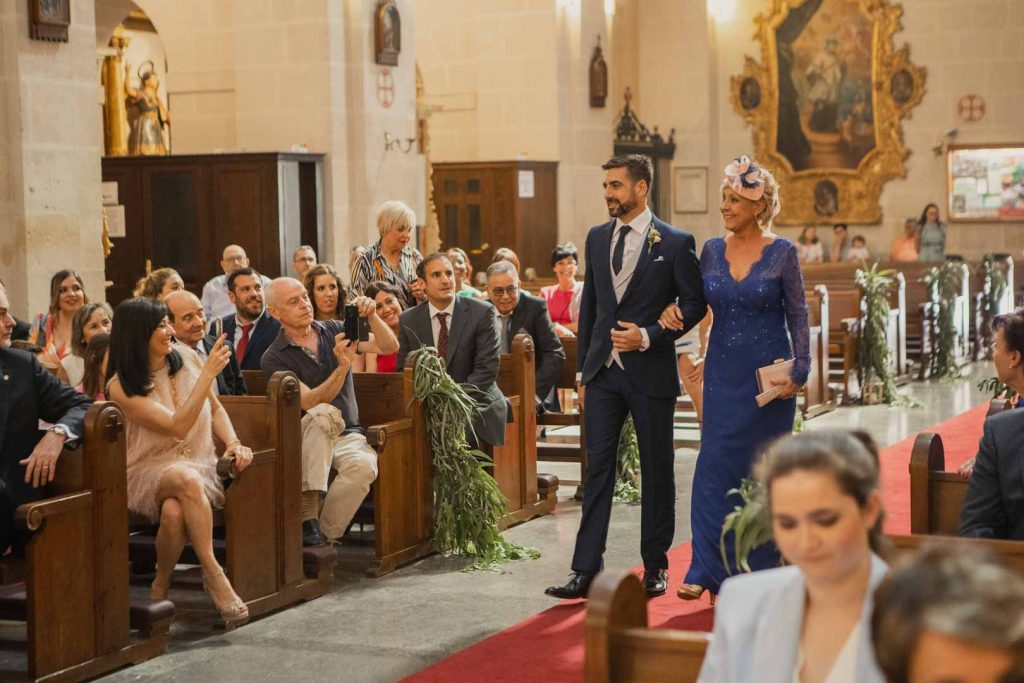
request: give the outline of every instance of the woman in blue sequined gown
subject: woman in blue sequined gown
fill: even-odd
[[[732,534],[725,540],[731,568],[724,567],[720,551],[720,537],[724,519],[742,499],[726,492],[739,486],[743,478],[751,476],[751,467],[765,444],[792,431],[796,405],[795,395],[806,381],[810,367],[808,316],[796,245],[771,233],[771,221],[779,212],[778,187],[772,175],[743,156],[728,167],[722,187],[721,213],[728,236],[710,239],[704,245],[700,260],[705,296],[714,316],[704,365],[703,424],[700,449],[693,482],[691,504],[692,562],[678,596],[683,599],[698,599],[705,589],[716,595],[722,581],[735,571]],[[779,359],[796,358],[790,380],[780,384],[782,396],[760,409],[755,400],[758,389],[755,370]],[[779,557],[772,543],[752,552],[748,562],[754,570],[777,566]],[[663,325],[674,326],[672,318],[679,318],[669,307],[662,318]]]

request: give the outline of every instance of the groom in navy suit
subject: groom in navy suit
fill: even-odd
[[[680,390],[674,341],[702,320],[707,310],[693,236],[656,219],[646,204],[654,174],[651,161],[641,154],[616,157],[604,164],[604,196],[612,221],[591,229],[586,240],[586,270],[578,327],[577,368],[581,373],[586,413],[585,432],[588,461],[582,515],[572,563],[573,574],[566,585],[549,587],[545,593],[560,598],[585,598],[593,578],[600,569],[607,536],[615,480],[619,436],[627,415],[632,415],[638,439],[642,479],[641,555],[645,569],[643,585],[649,596],[664,595],[668,584],[667,553],[674,535],[675,507],[673,413]],[[684,316],[684,330],[675,332],[661,328],[657,322],[666,305],[677,302]]]

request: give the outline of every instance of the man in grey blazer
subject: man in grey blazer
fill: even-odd
[[[1016,540],[1024,540],[1024,409],[1015,409],[992,416],[985,421],[983,434],[962,507],[958,535],[968,537]]]
[[[507,402],[496,383],[499,365],[499,340],[495,308],[489,303],[455,295],[453,266],[445,254],[434,252],[417,265],[417,277],[423,281],[427,300],[402,313],[400,320],[398,367],[403,368],[409,353],[423,346],[434,346],[446,362],[448,373],[455,382],[473,385],[480,391],[473,396],[483,405],[472,424],[477,439],[494,446],[504,445],[508,407]]]
[[[535,366],[535,381],[536,405],[538,412],[542,412],[562,369],[566,356],[562,344],[557,335],[545,301],[521,291],[518,273],[514,264],[507,261],[500,261],[490,265],[487,270],[487,289],[498,315],[499,335],[501,354],[510,353],[513,339],[520,332],[525,332],[533,338],[536,361]]]

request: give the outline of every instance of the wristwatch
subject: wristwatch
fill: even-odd
[[[63,437],[66,441],[68,439],[69,435],[68,429],[64,425],[59,424],[52,426],[49,431]]]

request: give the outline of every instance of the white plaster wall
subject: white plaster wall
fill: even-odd
[[[4,97],[0,110],[0,275],[7,283],[14,313],[22,318],[46,310],[49,300],[49,279],[54,272],[68,266],[82,274],[87,292],[95,301],[104,299],[100,201],[100,160],[102,141],[99,117],[94,18],[91,2],[76,7],[68,43],[49,43],[28,39],[27,3],[0,3],[0,92]]]

